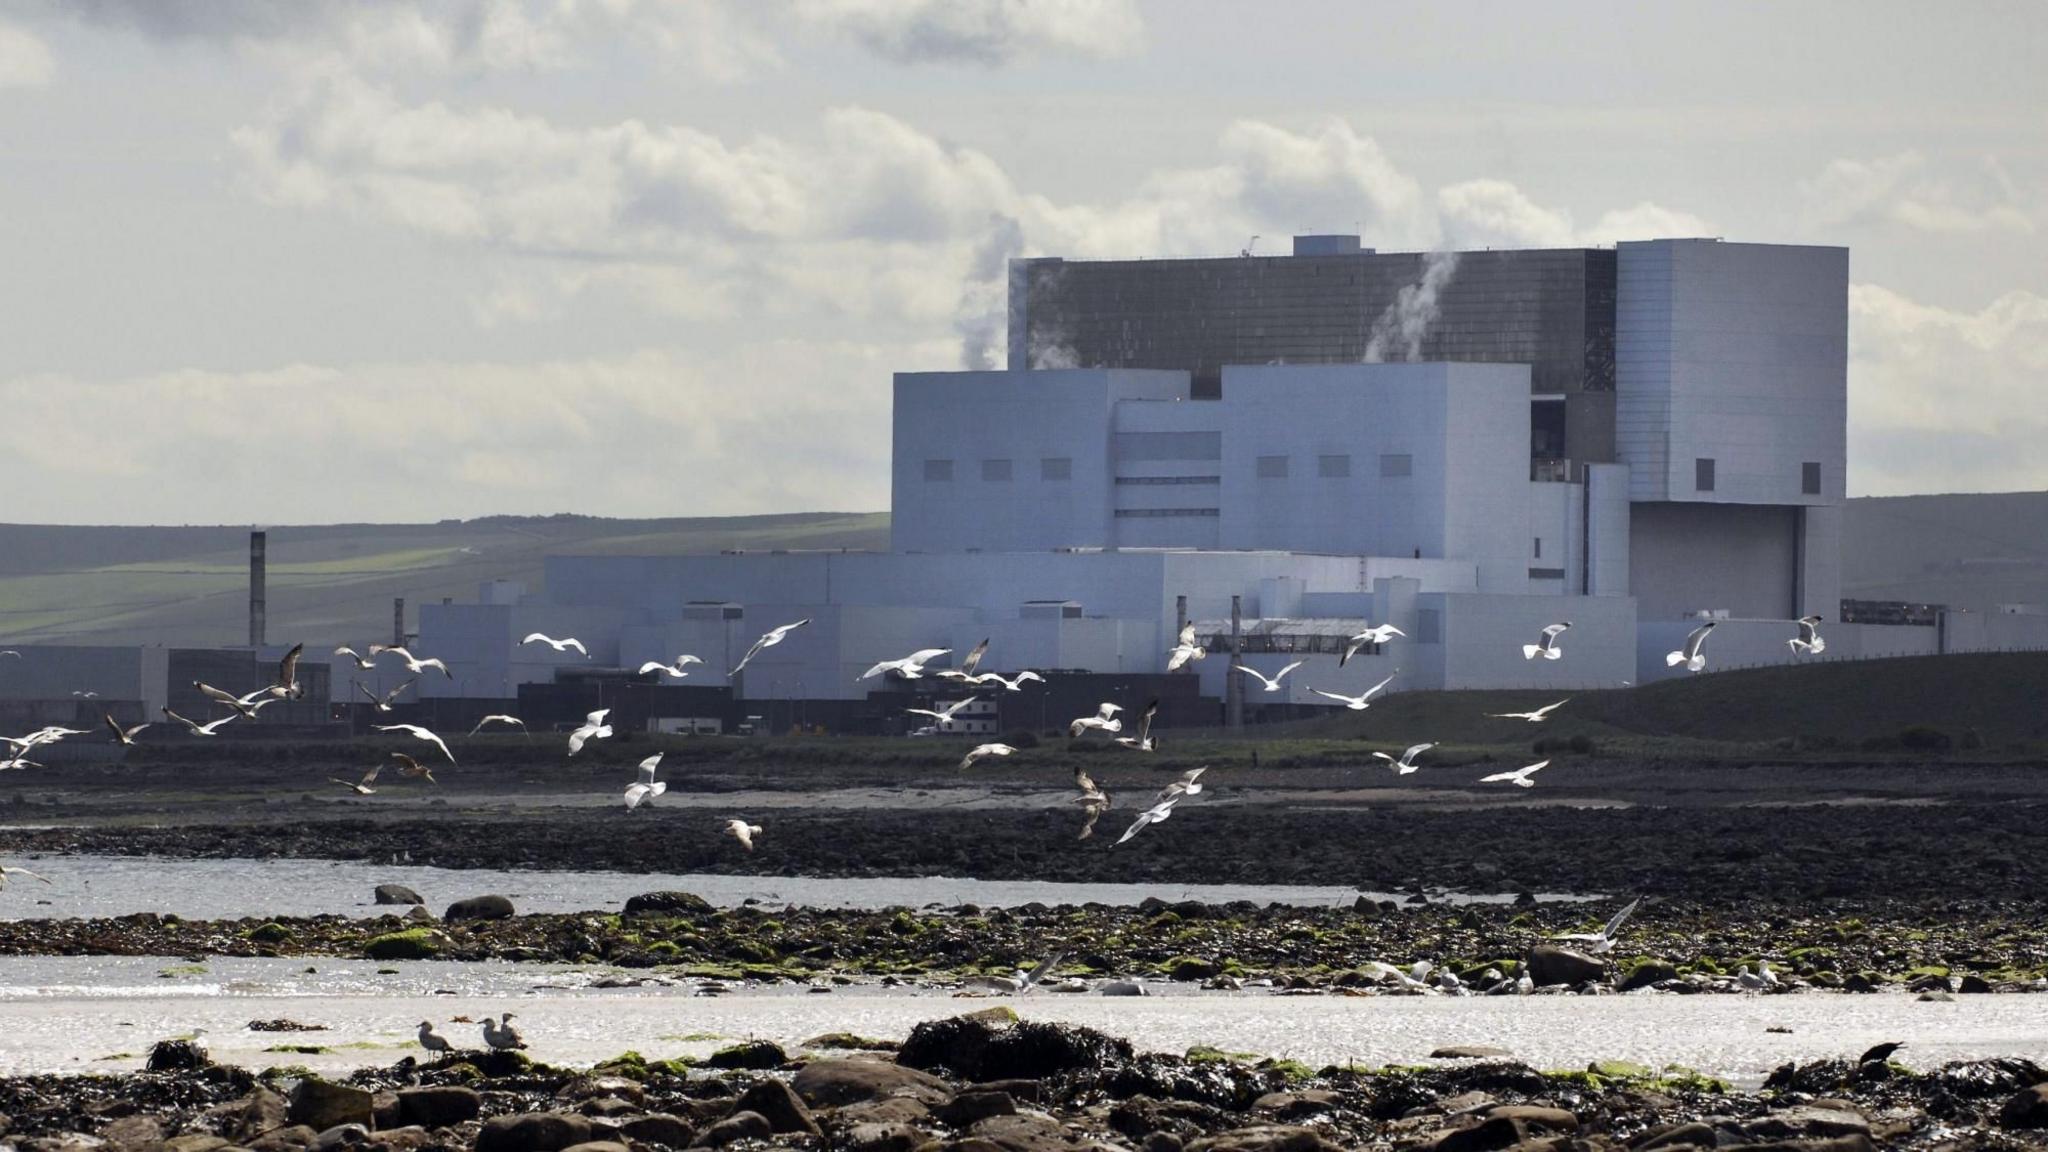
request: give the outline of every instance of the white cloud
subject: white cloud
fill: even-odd
[[[802,0],[798,11],[810,23],[844,33],[880,57],[899,63],[959,62],[999,66],[1025,57],[1055,53],[1110,58],[1132,54],[1143,44],[1143,20],[1132,0]]]
[[[2025,291],[2007,292],[1977,312],[1961,312],[1920,303],[1884,287],[1857,283],[1850,291],[1850,452],[1853,492],[1868,494],[1966,490],[2048,489],[2048,454],[2040,449],[2048,434],[2048,405],[2041,399],[2048,382],[2048,297]]]
[[[1888,223],[1923,232],[1942,234],[2005,232],[2030,235],[2035,231],[2038,207],[2028,205],[1995,157],[1982,160],[1974,172],[1968,169],[1936,174],[1922,153],[1907,151],[1874,160],[1838,159],[1829,163],[1816,177],[1800,183],[1800,193],[1809,222],[1819,226]]]
[[[1572,247],[1608,245],[1621,241],[1713,235],[1711,227],[1697,216],[1646,201],[1632,207],[1605,212],[1590,228],[1577,229],[1569,212],[1541,207],[1509,181],[1478,179],[1440,188],[1436,199],[1448,245],[1455,247]]]
[[[24,29],[0,21],[0,89],[15,87],[38,87],[46,85],[53,79],[56,69],[55,60],[48,48],[41,40]]]

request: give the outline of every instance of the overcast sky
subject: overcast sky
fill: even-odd
[[[113,523],[390,521],[558,511],[644,516],[886,508],[889,373],[972,364],[1000,322],[1002,258],[1018,254],[1128,257],[1278,250],[1295,230],[1360,231],[1375,246],[1592,244],[1669,234],[1851,246],[1851,494],[2048,487],[2048,5],[1885,3],[1240,3],[1125,0],[335,0],[0,0],[0,406],[12,452],[0,521]]]

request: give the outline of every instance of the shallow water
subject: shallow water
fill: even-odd
[[[2048,996],[1997,995],[1926,1004],[1906,995],[1795,994],[1770,996],[1298,997],[1261,992],[1209,993],[1163,984],[1147,999],[1048,992],[983,1001],[937,991],[855,986],[815,995],[800,987],[743,988],[722,996],[697,996],[695,980],[654,988],[594,989],[591,981],[615,973],[562,966],[422,962],[381,965],[352,961],[302,960],[216,960],[188,973],[175,958],[0,958],[0,1074],[40,1071],[90,1072],[138,1067],[149,1042],[204,1027],[216,1058],[257,1067],[299,1063],[322,1071],[389,1062],[420,1053],[412,1038],[424,1018],[459,1045],[476,1042],[475,1026],[449,1020],[513,1011],[537,1059],[585,1066],[632,1048],[651,1058],[705,1054],[732,1040],[761,1037],[792,1048],[808,1037],[837,1030],[899,1040],[917,1023],[1000,1001],[1032,1019],[1082,1024],[1127,1037],[1140,1049],[1179,1052],[1198,1044],[1323,1064],[1419,1064],[1442,1044],[1499,1046],[1541,1069],[1577,1068],[1595,1060],[1624,1059],[1655,1067],[1677,1064],[1752,1086],[1785,1060],[1853,1055],[1882,1040],[1905,1040],[1901,1062],[1925,1069],[1955,1059],[2017,1055],[2048,1063]],[[311,1033],[252,1033],[248,1022],[278,1016],[327,1027]],[[278,1045],[316,1045],[330,1050],[312,1054],[264,1051]]]
[[[872,909],[893,906],[1014,906],[1027,903],[1134,905],[1149,897],[1217,903],[1237,900],[1305,906],[1349,906],[1361,893],[1355,888],[1331,886],[1130,884],[993,881],[940,877],[828,879],[824,878],[470,869],[293,859],[171,859],[106,856],[49,856],[15,861],[49,878],[49,885],[19,879],[0,892],[0,918],[23,919],[113,916],[148,911],[202,919],[330,914],[374,915],[392,910],[372,904],[373,887],[390,882],[411,887],[436,910],[459,898],[489,893],[508,895],[522,913],[615,910],[634,894],[667,889],[688,890],[721,907],[753,900],[772,906]],[[1433,895],[1453,903],[1508,901],[1511,895]],[[1574,899],[1564,895],[1538,894],[1543,900]],[[1392,894],[1368,893],[1373,899],[1400,899]]]

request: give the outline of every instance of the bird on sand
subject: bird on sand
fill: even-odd
[[[399,724],[395,725],[372,725],[377,731],[403,731],[416,738],[433,743],[440,749],[451,764],[455,762],[452,754],[439,736],[426,728],[410,724]]]
[[[1373,757],[1385,761],[1400,775],[1411,774],[1419,769],[1414,759],[1423,752],[1434,747],[1435,743],[1423,743],[1408,747],[1398,759],[1382,752],[1372,752]]]
[[[983,638],[959,663],[957,668],[937,670],[934,674],[941,678],[958,680],[968,682],[980,682],[981,678],[977,676],[978,665],[986,653],[990,643],[990,638]]]
[[[519,641],[521,646],[537,643],[545,644],[558,653],[573,649],[586,658],[589,656],[587,649],[581,641],[573,637],[556,639],[539,632],[532,632]]]
[[[1176,646],[1169,650],[1166,671],[1170,673],[1176,671],[1192,661],[1198,661],[1206,657],[1206,649],[1196,643],[1196,629],[1193,623],[1188,623],[1182,627],[1178,635]]]
[[[522,720],[515,716],[507,714],[491,714],[483,717],[468,735],[475,736],[488,724],[497,723],[513,726],[526,732],[526,726]]]
[[[1491,783],[1506,782],[1525,788],[1534,787],[1533,775],[1548,765],[1550,761],[1547,759],[1515,770],[1493,774],[1480,778],[1480,783]]]
[[[792,631],[811,623],[810,617],[771,629],[756,640],[738,664],[728,673],[728,677],[735,676],[759,653],[765,649],[782,643]]]
[[[390,757],[395,761],[398,772],[408,778],[422,778],[431,783],[439,783],[432,774],[431,768],[421,763],[411,756],[401,752],[393,752]]]
[[[356,682],[356,687],[370,702],[378,713],[387,713],[392,711],[392,702],[418,681],[416,677],[404,682],[397,687],[381,696],[360,682]]]
[[[19,876],[31,878],[46,884],[53,883],[46,877],[28,869],[15,866],[0,865],[0,889],[7,887],[8,877]]]
[[[1677,666],[1683,664],[1688,670],[1695,673],[1703,669],[1706,663],[1702,648],[1709,633],[1717,626],[1717,622],[1709,620],[1689,633],[1681,648],[1666,655],[1667,666]]]
[[[1398,669],[1395,674],[1391,674],[1359,695],[1350,696],[1313,688],[1308,689],[1313,693],[1341,703],[1351,710],[1363,710],[1369,708],[1369,700],[1384,689],[1398,673]]]
[[[949,654],[950,648],[918,650],[903,658],[877,662],[856,680],[864,680],[880,675],[892,674],[904,679],[917,679],[923,676],[926,664],[941,655]]]
[[[1151,728],[1159,706],[1159,700],[1151,700],[1140,715],[1138,733],[1135,737],[1129,736],[1118,737],[1113,741],[1120,746],[1143,752],[1152,752],[1157,750],[1157,742],[1151,734]]]
[[[509,1050],[524,1049],[526,1046],[520,1033],[510,1022],[514,1017],[512,1013],[504,1012],[499,1021],[492,1021],[487,1017],[482,1023],[483,1038],[487,1046],[494,1050]]]
[[[1545,626],[1541,631],[1539,643],[1522,645],[1522,650],[1525,660],[1535,659],[1539,655],[1548,660],[1556,660],[1561,658],[1562,653],[1556,642],[1562,633],[1572,627],[1571,622],[1566,621]]]
[[[1020,672],[1012,679],[1006,679],[999,673],[991,671],[966,678],[966,682],[977,685],[994,684],[1001,685],[1004,690],[1014,692],[1021,691],[1021,685],[1026,682],[1044,682],[1044,677],[1033,671],[1025,670]]]
[[[1345,650],[1340,656],[1339,667],[1343,667],[1357,652],[1367,644],[1382,645],[1394,636],[1406,636],[1405,632],[1389,624],[1370,628],[1347,638]]]
[[[374,656],[366,657],[349,646],[341,646],[334,649],[334,655],[344,655],[350,657],[355,663],[358,670],[372,670],[377,666]],[[377,651],[374,647],[373,653]]]
[[[1874,1046],[1863,1053],[1857,1060],[1858,1065],[1880,1062],[1885,1062],[1899,1049],[1908,1045],[1904,1042],[1885,1042]]]
[[[184,725],[194,735],[210,737],[216,735],[220,727],[237,717],[233,714],[212,720],[204,724],[197,723],[178,714],[167,707],[161,707],[160,712],[168,719]]]
[[[1796,623],[1799,628],[1799,636],[1787,640],[1788,645],[1795,653],[1813,655],[1825,652],[1826,640],[1819,635],[1818,629],[1824,618],[1818,615],[1810,615],[1799,619]]]
[[[1739,967],[1736,976],[1737,982],[1746,992],[1762,992],[1768,989],[1778,987],[1778,981],[1776,975],[1770,971],[1768,961],[1760,959],[1755,973],[1746,965]]]
[[[1643,899],[1639,896],[1610,918],[1600,931],[1590,934],[1557,934],[1552,939],[1577,942],[1587,944],[1586,952],[1597,955],[1607,953],[1613,949],[1622,928],[1641,903]]]
[[[724,834],[732,836],[748,851],[754,850],[753,837],[761,834],[763,830],[761,826],[748,823],[740,819],[730,819],[723,828]]]
[[[1517,719],[1535,723],[1544,721],[1551,712],[1568,702],[1570,698],[1527,712],[1522,712],[1498,714],[1486,714],[1492,718],[1502,718]]]
[[[912,708],[905,709],[906,713],[925,715],[932,717],[939,723],[949,722],[954,716],[968,705],[974,702],[978,698],[970,696],[964,699],[947,704],[939,710]]]
[[[367,796],[375,794],[376,790],[372,785],[376,780],[381,770],[381,765],[371,767],[357,782],[330,777],[329,781],[351,790],[360,795]]]
[[[1155,797],[1155,802],[1159,802],[1177,799],[1183,796],[1200,794],[1205,788],[1198,779],[1207,771],[1207,767],[1203,766],[1186,772],[1177,780],[1166,785]]]
[[[426,1050],[433,1053],[447,1053],[453,1050],[449,1042],[435,1031],[432,1023],[428,1021],[421,1021],[417,1035],[419,1044]]]
[[[125,727],[114,721],[110,714],[103,713],[103,720],[107,728],[113,733],[115,741],[123,747],[136,745],[135,736],[152,725],[148,723]]]
[[[583,724],[570,732],[568,739],[568,754],[572,756],[581,750],[588,740],[609,738],[612,734],[612,728],[604,721],[610,710],[607,708],[588,713]]]
[[[1015,748],[1007,744],[998,742],[978,745],[967,753],[959,765],[962,770],[969,768],[977,761],[988,756],[1006,757],[1016,752]]]
[[[667,783],[655,781],[655,776],[663,754],[658,753],[641,761],[637,769],[637,780],[625,789],[624,798],[627,809],[632,810],[665,792]]]
[[[1175,797],[1160,802],[1138,814],[1134,822],[1116,843],[1121,844],[1131,839],[1146,826],[1165,821],[1171,816],[1173,808],[1180,798]]]
[[[1097,716],[1079,718],[1071,722],[1069,726],[1070,738],[1078,738],[1085,730],[1096,729],[1113,733],[1121,731],[1123,722],[1114,714],[1122,710],[1120,705],[1105,702],[1099,705]]]
[[[637,674],[644,675],[651,672],[659,672],[670,678],[679,679],[687,677],[687,670],[688,665],[705,663],[701,658],[690,654],[679,654],[672,664],[663,664],[658,661],[646,661],[639,668]]]
[[[1261,682],[1264,692],[1275,692],[1280,689],[1282,680],[1290,673],[1303,665],[1304,661],[1297,660],[1286,665],[1270,678],[1248,665],[1238,665],[1235,671],[1252,676]]]
[[[422,659],[415,656],[406,648],[401,646],[379,646],[373,645],[371,649],[372,653],[390,652],[397,654],[405,665],[408,671],[416,675],[421,674],[429,667],[441,671],[446,678],[452,679],[452,673],[441,659],[437,658]]]

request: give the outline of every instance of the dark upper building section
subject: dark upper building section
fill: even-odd
[[[1166,368],[1191,371],[1196,398],[1220,395],[1221,368],[1227,364],[1360,362],[1377,323],[1408,289],[1420,289],[1430,256],[1422,253],[1381,253],[1357,247],[1354,236],[1299,237],[1294,256],[1118,261],[1017,260],[1010,267],[1009,365],[1012,369],[1070,367]],[[1417,360],[1529,363],[1535,395],[1562,395],[1559,405],[1538,404],[1532,415],[1532,456],[1587,461],[1612,461],[1616,252],[1602,249],[1464,251],[1437,296],[1437,313],[1423,329]],[[1397,348],[1383,358],[1406,359]]]

